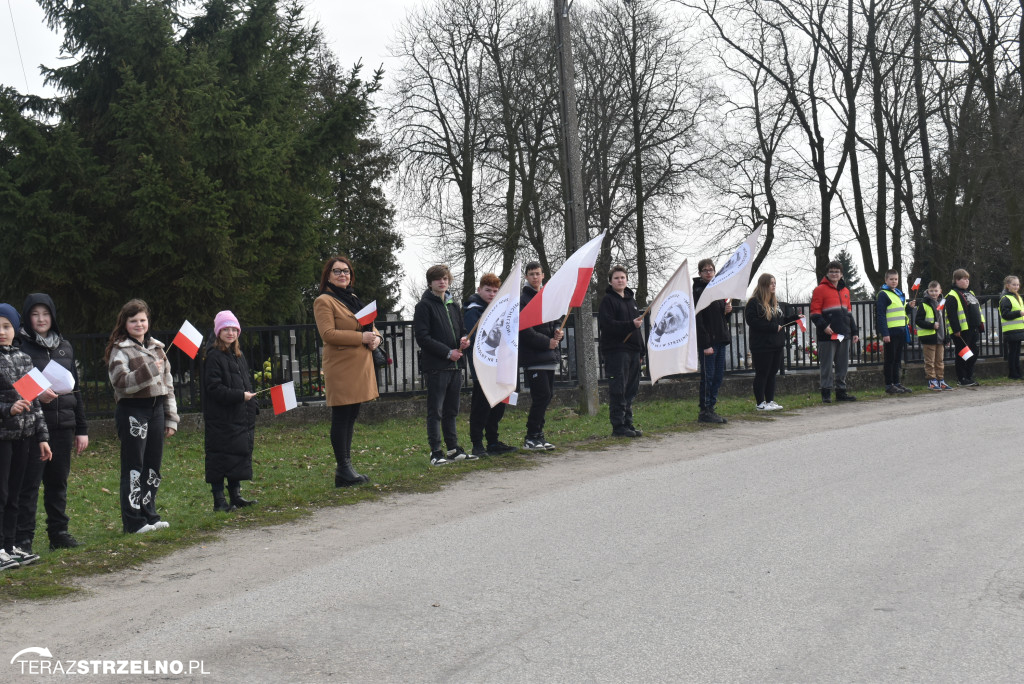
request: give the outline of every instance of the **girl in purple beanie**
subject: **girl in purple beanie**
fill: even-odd
[[[203,370],[203,410],[205,429],[205,464],[206,482],[210,484],[214,501],[214,512],[227,512],[257,503],[243,498],[240,492],[240,480],[252,480],[252,457],[256,416],[259,410],[251,385],[250,368],[239,346],[240,324],[232,311],[224,310],[216,315],[214,323],[214,340],[206,352]],[[225,498],[224,486],[227,479],[230,501]]]

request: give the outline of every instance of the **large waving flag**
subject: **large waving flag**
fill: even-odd
[[[648,357],[652,383],[667,375],[698,371],[696,328],[696,312],[693,305],[692,283],[685,259],[651,304],[651,329],[648,341]]]
[[[716,300],[746,297],[752,264],[756,251],[757,242],[762,231],[759,225],[730,258],[703,291],[695,308],[695,312],[699,312]]]
[[[572,254],[558,271],[520,313],[520,330],[564,317],[572,307],[581,305],[592,277],[595,263],[606,232],[602,232]]]
[[[492,407],[507,399],[516,387],[518,371],[518,336],[520,317],[521,261],[516,261],[509,275],[491,302],[482,314],[474,336],[472,351],[476,379]]]

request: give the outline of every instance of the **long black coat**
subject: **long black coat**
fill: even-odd
[[[205,459],[206,481],[211,484],[223,482],[224,477],[230,480],[252,480],[252,457],[256,416],[259,410],[255,400],[244,401],[244,392],[251,391],[250,368],[244,356],[234,356],[212,347],[208,349],[203,369],[203,411],[205,427]]]

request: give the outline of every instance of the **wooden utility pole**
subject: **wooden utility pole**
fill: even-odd
[[[584,218],[582,172],[576,96],[569,16],[572,0],[554,0],[555,24],[555,44],[558,61],[561,113],[561,144],[564,167],[563,195],[565,204],[567,255],[571,254],[588,241],[589,237]],[[599,406],[597,353],[595,343],[592,291],[588,289],[582,304],[575,312],[575,351],[579,390],[579,408],[581,413],[596,415]]]

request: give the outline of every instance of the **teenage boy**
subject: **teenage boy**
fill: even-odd
[[[847,393],[846,378],[850,354],[850,345],[859,342],[859,329],[853,316],[849,290],[842,278],[842,264],[836,260],[828,264],[826,274],[813,292],[810,307],[810,316],[816,327],[820,367],[820,383],[822,402],[832,403],[831,394],[834,384],[837,401],[855,401],[856,397]]]
[[[476,460],[476,456],[470,455],[457,443],[456,420],[459,410],[464,351],[468,346],[461,310],[448,291],[452,275],[446,265],[434,265],[427,270],[426,277],[429,286],[415,307],[413,321],[415,339],[422,352],[420,364],[427,388],[427,435],[430,448],[430,465],[438,466],[465,459]],[[447,450],[442,449],[442,433]]]
[[[609,416],[612,428],[612,435],[618,437],[639,437],[643,433],[633,425],[632,404],[638,391],[643,344],[641,329],[643,319],[631,289],[627,287],[628,274],[624,266],[614,265],[609,272],[609,284],[599,307],[598,319],[600,334],[600,347],[609,384]]]
[[[514,452],[516,448],[499,441],[499,423],[504,414],[506,404],[500,402],[492,408],[477,380],[472,344],[475,332],[466,353],[473,382],[469,423],[472,446],[471,456],[499,455]],[[501,279],[493,273],[486,273],[481,278],[477,290],[465,303],[463,307],[465,327],[469,330],[473,330],[486,308],[493,300],[501,286]],[[487,446],[485,449],[483,440],[486,433]]]
[[[906,308],[906,298],[903,292],[898,289],[899,275],[895,269],[888,269],[884,275],[885,283],[879,291],[876,303],[876,328],[883,341],[884,380],[887,394],[893,395],[913,392],[902,385],[900,381],[901,365],[906,344],[908,318]]]
[[[726,360],[726,348],[731,342],[728,320],[733,308],[730,299],[716,299],[696,315],[696,326],[700,377],[699,386],[699,422],[723,424],[728,421],[715,412],[718,393],[723,382]],[[698,264],[699,276],[693,279],[693,297],[695,306],[708,284],[712,281],[716,273],[716,268],[712,259],[703,259]]]
[[[558,321],[551,321],[519,331],[519,363],[524,369],[527,387],[530,391],[531,404],[527,419],[527,431],[524,446],[532,450],[552,450],[556,447],[544,438],[545,414],[553,396],[554,373],[560,361],[557,350],[564,333],[558,326]],[[525,268],[527,284],[523,286],[520,302],[521,312],[542,288],[545,275],[539,262],[530,261]]]

